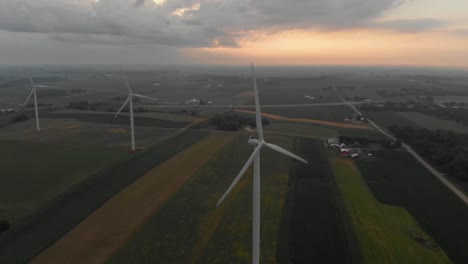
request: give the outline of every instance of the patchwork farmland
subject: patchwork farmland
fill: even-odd
[[[104,169],[91,176],[85,181],[64,192],[35,213],[11,229],[0,237],[0,263],[14,263],[27,261],[39,253],[76,225],[116,193],[151,169],[207,135],[207,132],[197,131],[185,131],[161,143],[139,152],[133,157],[115,165]]]
[[[232,141],[234,135],[213,133],[147,172],[147,173],[114,196],[77,226],[34,259],[32,263],[75,263],[104,262],[123,246],[135,231],[153,214],[183,186],[187,181],[225,145]],[[118,216],[123,212],[134,217],[128,218]],[[198,155],[202,151],[206,155]]]
[[[354,232],[349,225],[349,220],[343,208],[343,202],[339,193],[328,163],[327,155],[320,140],[297,138],[295,144],[297,153],[308,160],[310,164],[298,164],[292,167],[289,182],[289,192],[286,206],[283,213],[283,221],[281,229],[280,245],[278,253],[280,263],[360,263],[360,253],[355,241]]]
[[[256,136],[252,104],[254,99],[250,80],[241,69],[234,75],[216,75],[204,68],[192,76],[182,71],[129,71],[129,79],[136,91],[165,100],[155,104],[136,100],[135,127],[137,152],[127,152],[130,144],[129,114],[126,108],[118,118],[113,117],[126,90],[115,70],[74,75],[49,83],[70,89],[89,85],[87,92],[57,97],[40,96],[41,132],[36,132],[33,109],[11,113],[6,108],[0,115],[0,181],[0,263],[250,263],[252,256],[252,168],[248,171],[224,202],[216,209],[216,203],[242,167],[254,147],[246,143],[251,135]],[[389,89],[409,82],[401,75],[388,84],[388,75],[374,76],[375,69],[353,79],[349,73],[324,75],[313,69],[303,78],[261,76],[259,80],[261,103],[270,105],[261,109],[269,123],[264,126],[266,140],[279,145],[308,160],[308,164],[301,164],[265,148],[261,154],[261,263],[307,264],[318,263],[467,263],[468,209],[403,149],[385,150],[381,140],[388,138],[367,123],[346,121],[354,115],[347,105],[322,105],[341,101],[338,94],[360,101],[355,95],[395,101],[376,96],[376,88]],[[448,121],[415,113],[369,112],[369,118],[385,126],[396,123],[416,127],[462,128]],[[15,101],[0,100],[4,107],[18,107],[28,82],[23,78],[18,86],[1,88],[11,77],[0,75],[0,88],[14,95]],[[235,115],[251,117],[239,122],[238,131],[218,131],[212,119],[215,115]],[[350,150],[360,154],[355,160],[341,157],[324,146],[342,135]],[[185,101],[196,99],[201,105],[185,105]],[[302,105],[293,107],[285,104],[318,104],[310,107]],[[21,118],[13,123],[11,117],[17,114]],[[90,110],[66,109],[86,107]],[[8,231],[3,220],[9,221]],[[279,70],[264,68],[265,72]]]
[[[233,143],[227,146],[205,166],[170,200],[154,215],[140,229],[116,255],[112,258],[111,263],[147,262],[158,261],[165,263],[229,263],[248,262],[251,258],[251,216],[252,212],[251,177],[251,172],[247,173],[233,192],[219,208],[215,207],[217,201],[241,168],[243,160],[235,157],[248,157],[252,147],[246,143],[247,135],[237,137]],[[283,205],[287,190],[287,178],[290,160],[269,151],[263,151],[262,156],[262,201],[262,242],[262,257],[268,264],[276,259],[277,239]],[[291,137],[275,136],[269,139],[287,148],[291,148],[293,141]]]
[[[346,210],[349,214],[354,231],[356,235],[363,258],[363,263],[450,263],[449,259],[434,240],[420,227],[418,223],[405,209],[380,203],[373,196],[352,160],[336,157],[334,153],[330,155],[331,162],[338,186],[342,194]]]
[[[126,153],[107,149],[86,149],[11,141],[0,141],[0,159],[3,163],[0,167],[0,182],[0,219],[4,219],[14,223],[31,214],[68,189],[80,183],[101,170],[125,159]]]
[[[403,207],[408,211],[420,225],[435,241],[448,256],[453,263],[465,263],[468,258],[468,253],[466,246],[468,235],[468,211],[466,205],[454,195],[423,167],[417,163],[409,153],[397,151],[378,151],[375,159],[365,160],[360,160],[358,164],[363,176],[376,198],[383,203]]]

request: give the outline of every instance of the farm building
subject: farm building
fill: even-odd
[[[342,156],[349,156],[349,150],[346,148],[341,148],[340,153]]]
[[[340,145],[338,144],[332,144],[329,146],[335,149],[336,148],[340,148]]]
[[[359,154],[357,153],[352,153],[351,156],[352,159],[358,159],[359,158]]]

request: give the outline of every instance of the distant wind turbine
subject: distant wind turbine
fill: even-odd
[[[127,79],[125,79],[125,83],[127,88],[129,92],[127,99],[117,113],[115,114],[114,119],[117,117],[126,106],[128,103],[129,105],[130,116],[131,136],[131,151],[135,151],[136,149],[135,145],[134,124],[133,102],[133,100],[134,96],[135,97],[147,99],[152,100],[158,100],[155,98],[149,97],[144,95],[134,94],[131,89]]]
[[[25,108],[27,104],[31,97],[32,96],[34,96],[35,112],[36,125],[36,129],[39,133],[40,129],[39,115],[38,111],[37,94],[36,88],[51,88],[56,86],[38,85],[36,85],[32,78],[29,78],[30,82],[32,86],[32,89],[25,102],[22,106],[22,108]]]
[[[248,143],[256,147],[244,166],[234,180],[227,190],[219,200],[216,206],[218,207],[241,179],[251,164],[253,163],[253,223],[252,246],[253,246],[252,259],[252,263],[258,264],[260,260],[260,151],[265,146],[275,151],[307,164],[307,161],[296,155],[276,145],[265,142],[263,135],[262,121],[255,72],[254,66],[251,64],[254,91],[255,95],[256,117],[256,126],[258,135],[258,139],[251,136]]]

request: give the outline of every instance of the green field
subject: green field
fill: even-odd
[[[370,139],[385,139],[386,137],[379,132],[375,130],[371,129],[360,129],[339,127],[335,127],[324,125],[317,125],[296,123],[292,123],[280,121],[272,121],[270,124],[264,127],[265,131],[269,131],[278,133],[282,133],[304,137],[319,138],[331,138],[341,136],[354,137],[358,137]]]
[[[446,130],[453,131],[459,133],[468,133],[468,126],[462,125],[450,120],[446,120],[433,116],[416,112],[396,112],[396,114],[401,116],[422,127],[433,130],[434,129]]]
[[[291,118],[300,118],[321,120],[328,121],[338,122],[342,122],[346,119],[350,119],[353,117],[353,113],[348,106],[344,105],[338,105],[334,106],[319,106],[309,107],[305,106],[293,107],[268,107],[262,108],[262,112]],[[249,108],[241,108],[254,111],[253,107]]]
[[[145,112],[141,113],[135,113],[135,116],[142,117],[147,117],[151,118],[171,121],[184,122],[192,122],[196,121],[197,117],[187,115],[170,113],[156,112]],[[66,114],[105,114],[113,116],[115,115],[115,112],[93,111],[82,110],[68,109],[64,109],[66,110],[62,110],[53,112],[53,113]],[[123,113],[121,114],[127,116],[130,114],[128,113]]]
[[[298,136],[306,137],[319,138],[330,138],[339,136],[335,129],[318,126],[302,124],[292,123],[287,123],[273,122],[266,126],[265,127],[265,131],[270,132],[282,133],[287,134]]]
[[[41,144],[20,142],[0,141],[0,158],[2,162],[0,169],[0,219],[5,219],[13,223],[31,213],[64,191],[102,169],[125,158],[128,154],[122,151],[102,149],[84,149]]]
[[[363,177],[378,201],[386,204],[405,208],[417,221],[422,228],[432,237],[448,256],[453,263],[465,264],[468,257],[468,253],[466,245],[468,234],[468,212],[466,204],[459,199],[425,168],[408,152],[400,151],[381,150],[373,153],[375,158],[369,159],[363,158],[356,161]]]
[[[406,126],[416,128],[420,127],[433,130],[436,129],[453,131],[459,133],[468,133],[468,127],[462,125],[450,120],[446,120],[433,116],[416,112],[407,112],[381,111],[366,111],[365,115],[383,127],[387,128],[392,125]]]
[[[251,217],[252,211],[251,180],[251,171],[250,169],[221,207],[215,208],[216,203],[234,178],[253,149],[247,142],[247,136],[241,135],[235,139],[233,143],[227,146],[195,175],[185,186],[154,215],[147,222],[109,262],[114,263],[148,263],[152,262],[165,263],[248,263],[251,259]],[[281,218],[282,209],[287,190],[289,159],[265,149],[262,153],[262,202],[261,257],[263,263],[274,263],[276,257],[277,239]],[[268,138],[280,145],[292,149],[293,137],[275,136]]]
[[[365,264],[366,263],[450,263],[450,260],[429,235],[427,235],[414,218],[403,208],[386,205],[376,200],[366,183],[361,176],[359,171],[352,160],[339,158],[331,154],[330,158],[338,186],[342,193],[347,212],[348,212],[360,246]]]
[[[414,127],[415,128],[416,128],[420,126],[413,122],[402,116],[397,114],[396,112],[388,111],[366,111],[362,113],[370,119],[374,121],[384,128],[388,128],[388,127],[396,124],[402,126]]]
[[[79,122],[72,119],[57,119],[41,118],[42,131],[38,134],[34,129],[34,119],[0,128],[0,140],[15,141],[21,141],[51,144],[84,148],[129,148],[130,144],[130,127],[127,125],[117,125],[97,123]],[[171,134],[175,133],[178,129],[168,129],[153,127],[135,127],[135,138],[137,147],[146,147],[161,141]]]

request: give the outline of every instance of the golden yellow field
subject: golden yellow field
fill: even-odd
[[[143,223],[188,180],[224,146],[233,140],[234,135],[225,133],[213,133],[207,137],[153,169],[113,197],[76,227],[33,260],[32,263],[103,263],[116,252]]]

